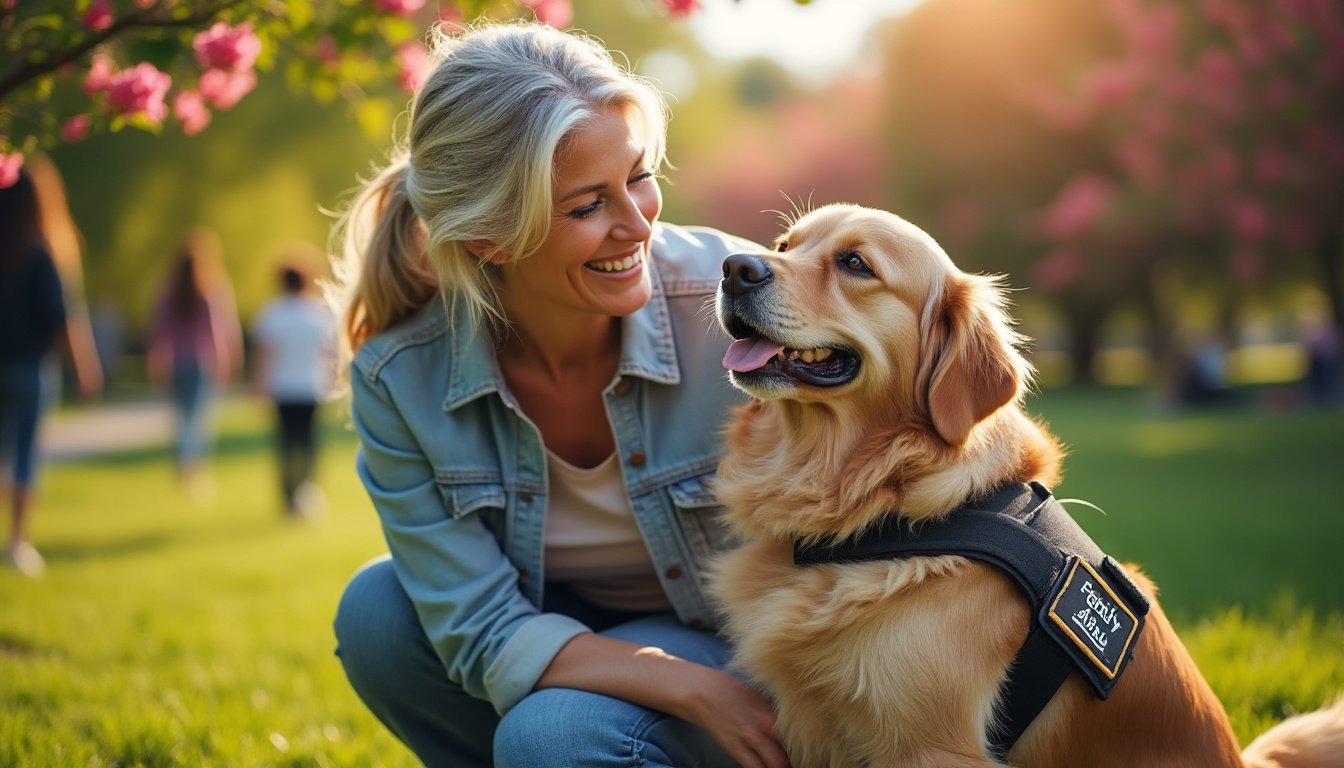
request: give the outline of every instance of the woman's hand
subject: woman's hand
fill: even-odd
[[[580,634],[564,646],[538,681],[537,688],[566,687],[603,693],[661,711],[704,728],[724,751],[744,768],[789,768],[789,760],[776,738],[774,709],[767,697],[728,673],[670,655],[657,647],[645,647],[597,634]]]
[[[771,701],[762,693],[729,674],[715,669],[696,666],[698,671],[689,682],[691,687],[686,697],[687,711],[681,717],[703,727],[726,752],[744,768],[788,768],[789,761],[777,738],[775,710]]]

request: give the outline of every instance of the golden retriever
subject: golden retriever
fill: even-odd
[[[849,205],[832,205],[804,214],[780,237],[773,252],[730,255],[717,301],[720,323],[736,340],[724,360],[734,384],[756,398],[734,414],[715,488],[743,545],[721,559],[711,580],[742,667],[776,699],[780,737],[795,767],[1087,766],[1091,767],[1344,766],[1344,699],[1330,708],[1279,724],[1242,752],[1223,709],[1157,605],[1153,584],[1131,565],[1125,569],[1152,605],[1127,667],[1107,701],[1100,700],[1077,672],[1070,675],[1004,758],[996,757],[987,737],[998,714],[1000,688],[1034,618],[1015,581],[990,564],[960,556],[923,556],[878,561],[795,565],[794,543],[845,541],[891,516],[910,524],[937,520],[1008,483],[1057,482],[1062,452],[1055,438],[1020,408],[1032,369],[1020,353],[999,279],[961,272],[928,234],[891,213]]]

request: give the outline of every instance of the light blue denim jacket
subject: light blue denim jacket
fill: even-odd
[[[489,700],[501,714],[529,693],[560,647],[587,627],[567,616],[537,611],[544,603],[543,530],[548,488],[545,451],[539,431],[523,413],[502,379],[489,339],[462,314],[451,334],[444,301],[435,301],[406,322],[363,343],[351,369],[354,422],[361,441],[357,470],[377,510],[397,574],[451,680],[475,697]],[[728,382],[720,363],[729,340],[708,311],[727,253],[759,247],[713,230],[659,224],[652,243],[652,297],[646,306],[624,320],[619,370],[602,394],[633,510],[665,590],[680,620],[688,625],[712,627],[716,620],[702,587],[706,556],[731,544],[709,486],[719,459],[722,424],[729,408],[745,400]]]

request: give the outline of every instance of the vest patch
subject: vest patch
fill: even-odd
[[[1142,624],[1142,619],[1135,614],[1108,581],[1087,562],[1076,557],[1071,558],[1058,581],[1054,595],[1046,602],[1042,622],[1049,633],[1080,666],[1103,699],[1107,697],[1129,656]]]

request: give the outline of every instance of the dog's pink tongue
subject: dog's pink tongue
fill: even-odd
[[[772,358],[785,348],[784,346],[759,336],[751,338],[736,340],[728,348],[722,362],[723,367],[729,370],[739,372],[746,372],[755,370],[763,366]]]

